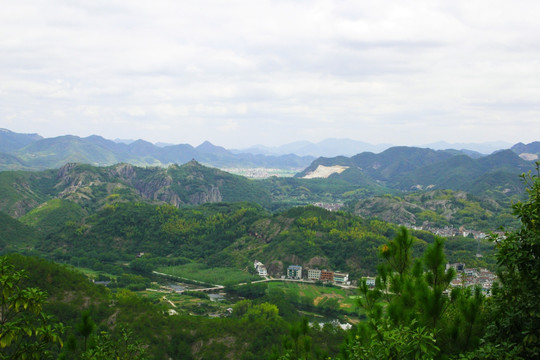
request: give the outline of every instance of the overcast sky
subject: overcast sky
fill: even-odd
[[[193,1],[139,0],[0,0],[0,126],[17,132],[35,133],[48,137],[70,134],[81,136],[96,134],[106,138],[141,139],[158,142],[199,144],[205,140],[232,149],[258,144],[278,145],[299,140],[319,141],[328,138],[349,138],[374,144],[417,145],[441,140],[449,142],[482,142],[502,140],[510,143],[540,141],[540,2],[536,0],[503,1],[447,0],[374,1],[262,0]]]

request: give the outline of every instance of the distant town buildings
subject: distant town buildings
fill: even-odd
[[[458,229],[453,227],[449,227],[439,228],[427,226],[416,226],[409,224],[401,224],[404,226],[411,229],[418,230],[422,230],[427,231],[439,236],[444,237],[450,237],[459,236],[468,237],[472,237],[477,240],[480,239],[486,239],[489,235],[484,232],[474,230],[470,230],[466,229],[462,226]],[[493,232],[493,234],[500,236],[504,236],[504,232]]]
[[[302,266],[296,265],[290,265],[287,270],[286,278],[299,280],[303,279],[303,275],[305,275],[307,281],[320,281],[326,283],[332,283],[342,285],[350,285],[349,276],[347,273],[335,272],[327,270],[315,269],[309,269],[303,272]]]
[[[471,287],[480,286],[485,294],[490,295],[493,284],[497,279],[496,274],[486,269],[466,268],[464,263],[456,263],[454,264],[447,264],[446,269],[452,268],[456,269],[457,274],[456,278],[452,281],[450,285],[454,287]]]

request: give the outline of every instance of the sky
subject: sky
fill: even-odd
[[[317,142],[327,138],[348,138],[374,144],[415,145],[444,140],[450,143],[504,141],[510,143],[539,141],[540,131],[540,2],[536,0],[446,0],[372,1],[276,0],[180,1],[158,0],[32,0],[18,1],[0,0],[0,128],[50,137],[70,134],[82,137],[97,134],[109,139],[143,139],[154,142],[199,144],[206,140],[228,148],[243,148],[257,144],[275,146],[302,140]]]

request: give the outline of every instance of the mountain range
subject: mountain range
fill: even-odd
[[[379,153],[395,145],[385,143],[375,145],[364,142],[348,139],[338,139],[330,138],[316,143],[305,141],[299,141],[275,147],[270,147],[259,145],[239,150],[230,150],[236,153],[248,153],[268,155],[275,155],[294,154],[302,156],[330,157],[341,156],[352,156],[364,152],[368,152]],[[475,143],[451,143],[440,141],[432,143],[421,145],[419,147],[436,150],[457,149],[471,156],[481,156],[486,155],[498,150],[511,148],[512,144],[500,141],[495,142]]]
[[[522,192],[522,185],[518,175],[533,169],[533,162],[524,160],[512,150],[503,150],[490,155],[474,159],[465,154],[448,151],[409,147],[393,147],[378,154],[370,153],[363,153],[350,157],[319,158],[303,171],[297,174],[297,178],[313,178],[324,169],[325,176],[337,180],[342,180],[358,186],[371,186],[375,183],[385,187],[402,191],[408,191],[438,189],[447,189],[467,191],[476,194],[485,194],[489,192],[495,192],[507,194],[517,194]]]
[[[202,163],[219,168],[233,167],[252,168],[262,167],[267,168],[294,169],[302,169],[313,161],[315,157],[307,156],[287,155],[273,156],[245,153],[236,154],[222,147],[205,142],[196,147],[186,144],[158,146],[144,140],[138,140],[128,143],[111,141],[96,135],[83,138],[71,135],[62,136],[51,138],[43,138],[36,134],[18,134],[5,129],[0,129],[0,170],[40,170],[61,167],[67,163],[73,162],[90,164],[96,166],[106,166],[123,162],[141,166],[166,166],[172,164],[182,164],[194,159]]]
[[[327,139],[318,143],[303,141],[272,148],[259,146],[241,150],[226,149],[206,141],[195,147],[188,144],[153,144],[144,140],[109,140],[97,135],[82,138],[77,136],[69,135],[50,138],[44,138],[37,134],[26,134],[16,133],[6,129],[0,129],[0,170],[40,170],[60,167],[69,162],[85,163],[97,166],[106,166],[124,162],[139,166],[166,166],[172,164],[182,164],[194,159],[206,165],[221,168],[272,168],[298,171],[307,167],[318,157],[354,156],[364,153],[376,154],[391,149],[391,144],[374,145],[349,139]],[[484,157],[488,150],[508,148],[506,143],[462,144],[451,144],[439,142],[424,146],[436,150],[446,149],[445,152],[453,154],[464,154],[472,158]],[[518,143],[510,149],[528,160],[537,159],[540,152],[539,141],[528,144]]]

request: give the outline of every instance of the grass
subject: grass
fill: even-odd
[[[268,282],[269,289],[274,288],[280,289],[290,294],[294,294],[300,298],[309,298],[317,306],[324,305],[325,302],[332,298],[336,298],[338,301],[342,310],[352,313],[358,313],[357,300],[358,295],[356,290],[346,289],[335,287],[321,286],[310,284],[291,282]]]
[[[220,285],[229,284],[236,284],[259,280],[261,278],[235,268],[218,267],[212,268],[200,263],[188,263],[188,264],[172,266],[161,267],[156,270],[159,272],[186,279],[193,280],[210,284]]]

